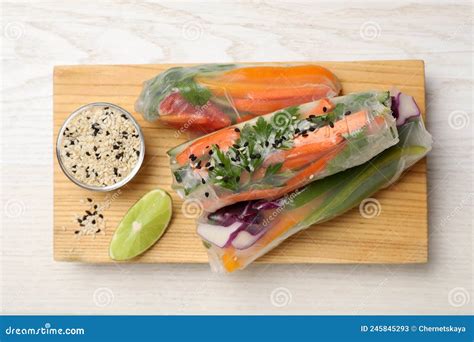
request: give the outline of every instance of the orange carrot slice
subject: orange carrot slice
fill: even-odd
[[[191,155],[193,155],[198,158],[203,156],[208,153],[212,145],[217,144],[222,151],[226,151],[239,137],[240,133],[236,131],[234,127],[229,127],[213,133],[207,135],[198,139],[186,148],[180,153],[176,156],[176,160],[180,165],[184,165],[188,162]]]
[[[233,99],[233,103],[236,109],[240,111],[250,112],[257,115],[260,115],[273,112],[279,109],[289,107],[294,105],[314,101],[314,94],[310,94],[305,96],[297,96],[284,98],[280,99],[258,100],[237,98]]]
[[[313,99],[320,94],[327,96],[329,92],[339,93],[341,86],[335,75],[328,70],[322,67],[314,65],[300,65],[302,66],[280,67],[246,67],[234,69],[220,74],[216,76],[197,76],[196,81],[210,90],[214,95],[221,96],[230,96],[236,98],[246,98],[254,100],[262,99],[275,99],[296,96],[305,96],[314,95]]]

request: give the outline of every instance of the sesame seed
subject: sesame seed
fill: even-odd
[[[323,112],[327,112],[327,108],[325,107],[323,107]]]
[[[205,197],[209,197],[209,192],[205,192]]]
[[[119,182],[131,172],[137,163],[139,155],[136,151],[141,151],[141,142],[139,136],[132,136],[137,130],[132,121],[120,111],[109,111],[105,107],[96,105],[87,107],[72,118],[65,129],[69,133],[62,138],[60,155],[62,164],[67,173],[74,175],[75,179],[84,184],[98,186],[107,186]],[[125,135],[128,139],[124,143]],[[115,168],[122,172],[115,172]],[[117,120],[122,115],[123,119]],[[107,158],[112,156],[116,158]]]

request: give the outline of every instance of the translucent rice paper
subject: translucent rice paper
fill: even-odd
[[[399,127],[400,142],[366,163],[310,184],[277,200],[240,203],[221,209],[215,213],[203,215],[199,220],[197,232],[203,237],[212,270],[218,272],[232,272],[243,268],[278,245],[292,235],[315,224],[329,220],[358,205],[364,199],[371,196],[376,192],[398,180],[402,172],[424,157],[431,150],[432,138],[425,128],[420,116],[411,119]],[[220,240],[216,240],[216,232],[221,233]]]
[[[173,187],[181,197],[199,202],[204,210],[210,212],[237,202],[264,199],[274,199],[316,180],[364,163],[384,150],[398,142],[398,134],[390,106],[391,102],[389,92],[369,91],[329,99],[325,99],[281,110],[216,132],[183,144],[169,151],[171,167],[174,177]]]
[[[194,136],[205,134],[283,108],[313,101],[321,98],[337,96],[341,89],[340,81],[329,70],[316,65],[297,65],[279,66],[265,65],[247,66],[231,64],[223,65],[212,64],[189,67],[177,67],[166,70],[144,84],[142,92],[134,108],[150,121],[158,120],[163,124],[176,128],[182,133],[189,133]]]

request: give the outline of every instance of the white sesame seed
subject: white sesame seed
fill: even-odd
[[[68,174],[83,184],[97,186],[106,186],[115,184],[128,176],[138,162],[141,151],[141,141],[134,124],[123,112],[107,106],[94,106],[86,108],[75,116],[68,124],[61,141],[60,150],[60,158]]]

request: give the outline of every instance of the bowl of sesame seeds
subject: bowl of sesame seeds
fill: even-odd
[[[82,106],[69,115],[59,131],[57,141],[56,152],[60,167],[68,178],[77,185],[88,190],[105,192],[118,189],[130,181],[137,173],[144,159],[145,147],[143,134],[139,125],[130,113],[124,109],[111,103],[101,102],[96,102]]]

